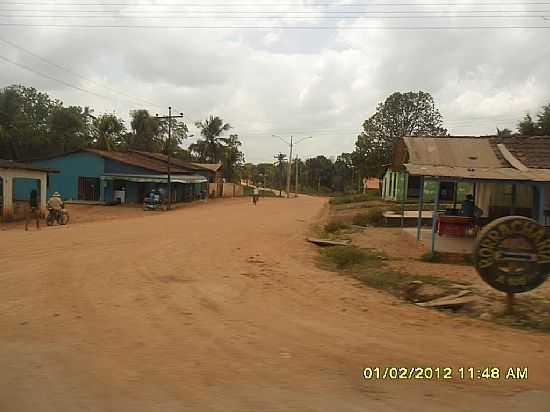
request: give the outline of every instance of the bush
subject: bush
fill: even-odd
[[[378,192],[372,191],[365,194],[358,194],[335,197],[330,199],[330,204],[336,205],[338,204],[342,204],[362,202],[378,199],[379,197]]]
[[[353,220],[353,224],[360,226],[366,226],[371,225],[375,226],[377,225],[381,225],[383,221],[383,215],[384,209],[378,207],[370,208],[364,213],[354,216]]]
[[[441,261],[441,256],[436,252],[430,252],[432,251],[424,253],[421,257],[421,260],[425,262],[429,262],[436,263]]]
[[[324,226],[324,228],[325,232],[329,233],[333,233],[338,231],[341,230],[348,229],[349,227],[350,226],[341,222],[332,222]]]
[[[350,269],[358,265],[372,264],[380,261],[381,257],[371,254],[364,250],[354,247],[333,247],[320,250],[321,256],[325,261],[334,265],[338,270]]]

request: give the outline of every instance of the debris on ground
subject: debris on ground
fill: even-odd
[[[418,306],[432,308],[453,308],[460,307],[469,303],[474,300],[474,296],[469,296],[473,292],[469,291],[462,291],[460,293],[435,299],[430,301],[415,304]]]
[[[325,239],[309,238],[305,239],[311,243],[315,244],[322,247],[327,246],[348,246],[352,243],[349,241],[337,241]]]

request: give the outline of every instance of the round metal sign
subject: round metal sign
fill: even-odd
[[[475,266],[483,280],[497,290],[508,293],[523,293],[540,286],[547,278],[550,272],[550,240],[546,236],[544,226],[537,224],[534,220],[519,216],[510,216],[494,220],[480,232],[474,247],[474,258]]]

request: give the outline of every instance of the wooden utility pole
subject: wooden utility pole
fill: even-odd
[[[168,128],[167,151],[167,170],[168,192],[168,210],[172,209],[171,208],[172,198],[171,173],[171,146],[170,148],[171,140],[171,133],[172,119],[184,118],[183,113],[180,113],[180,115],[172,116],[172,107],[169,107],[169,112],[168,116],[160,116],[156,113],[156,118],[160,120],[164,119],[168,119]]]
[[[295,197],[298,197],[299,175],[299,161],[298,156],[296,156],[295,163]]]
[[[292,135],[290,141],[290,142],[276,135],[272,135],[273,137],[277,137],[278,138],[288,145],[289,145],[289,155],[287,173],[287,179],[286,190],[287,198],[290,198],[291,182],[292,157],[292,155],[294,146],[307,139],[311,139],[312,137],[311,136],[307,137],[301,139],[295,143],[294,144],[293,137]]]

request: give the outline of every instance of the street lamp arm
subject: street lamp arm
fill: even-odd
[[[290,146],[290,142],[289,142],[281,137],[276,135],[273,135],[271,136],[279,139],[285,143],[286,144]]]

